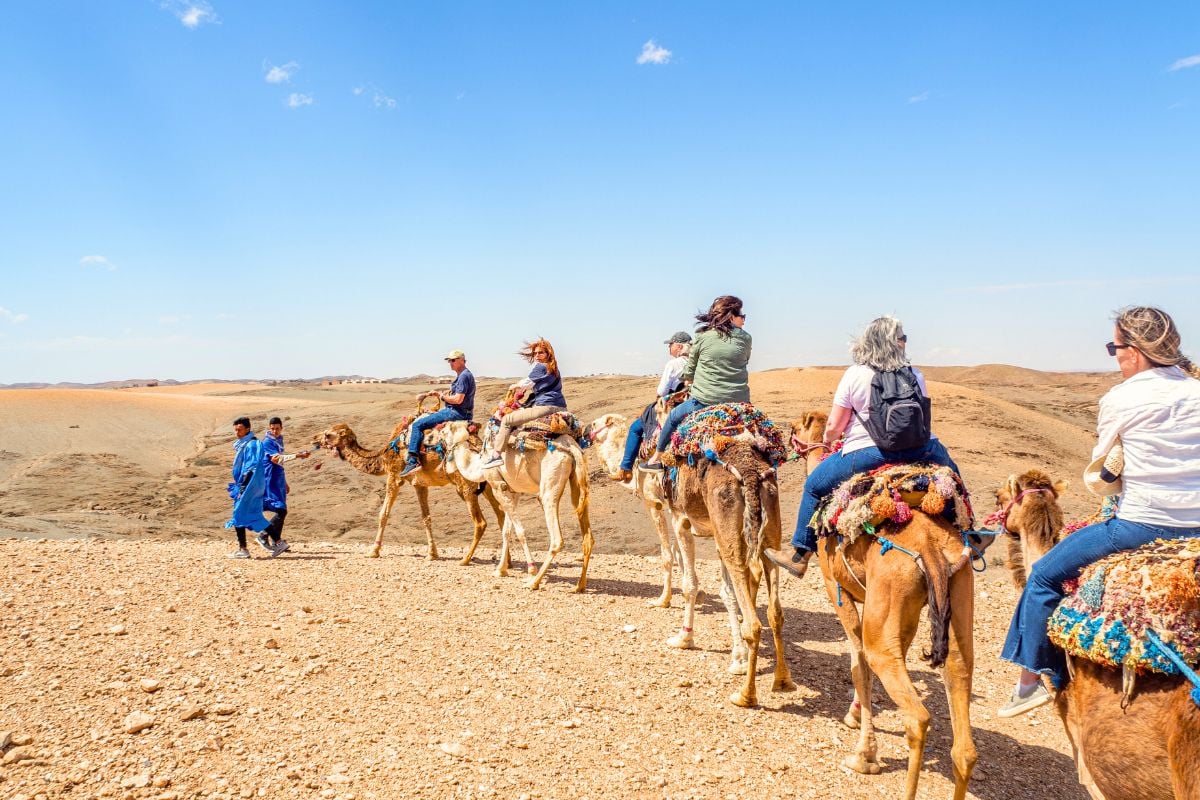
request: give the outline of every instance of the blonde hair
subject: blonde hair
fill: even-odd
[[[909,360],[898,338],[902,331],[902,323],[894,317],[887,315],[872,320],[858,339],[851,343],[850,354],[855,364],[870,366],[874,370],[886,372],[897,370],[909,364]]]
[[[1178,366],[1192,378],[1200,379],[1200,369],[1180,351],[1181,338],[1173,320],[1166,312],[1154,307],[1130,306],[1117,311],[1114,320],[1124,344],[1134,345],[1154,366]]]

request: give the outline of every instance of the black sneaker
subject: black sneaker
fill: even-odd
[[[638,467],[643,470],[660,472],[664,471],[665,467],[661,462],[639,462]]]
[[[418,459],[408,458],[404,468],[399,475],[399,477],[404,477],[421,468],[421,463]]]
[[[268,533],[264,531],[256,534],[256,541],[263,549],[269,553],[273,552],[273,548],[269,540]]]

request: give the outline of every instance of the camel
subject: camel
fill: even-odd
[[[502,551],[495,575],[502,578],[507,574],[510,540],[513,535],[523,547],[530,576],[525,585],[532,590],[538,589],[563,544],[558,508],[561,497],[569,486],[582,537],[582,558],[581,571],[575,591],[582,592],[586,587],[587,571],[594,543],[590,525],[588,472],[586,458],[578,443],[571,436],[560,435],[548,440],[546,449],[504,447],[502,466],[485,470],[480,467],[481,457],[471,446],[472,435],[466,423],[451,422],[445,428],[447,455],[446,470],[472,483],[484,481],[497,496],[505,514],[502,532]],[[550,538],[550,546],[544,563],[535,572],[523,525],[516,514],[521,495],[533,495],[541,502]]]
[[[953,738],[951,753],[954,777],[954,800],[963,800],[977,757],[970,724],[969,709],[973,669],[973,574],[962,536],[948,521],[913,508],[913,519],[903,527],[886,534],[897,546],[921,555],[921,563],[901,552],[884,554],[875,536],[861,535],[843,548],[836,536],[823,537],[818,546],[818,559],[828,598],[849,639],[855,697],[842,722],[861,731],[855,753],[842,761],[846,767],[863,774],[879,774],[883,765],[878,761],[871,698],[873,675],[878,679],[903,716],[909,752],[905,793],[906,800],[916,797],[930,717],[909,676],[904,659],[916,633],[923,605],[929,604],[932,640],[927,658],[934,667],[941,666],[950,709]],[[800,424],[793,426],[793,442],[805,451],[809,473],[819,462],[824,452],[819,444],[824,429],[808,414]]]
[[[1153,673],[1138,675],[1131,698],[1125,698],[1122,673],[1086,660],[1068,658],[1072,667],[1071,681],[1056,695],[1055,706],[1071,743],[1081,784],[1097,800],[1200,800],[1200,708],[1188,697],[1192,687],[1184,678]],[[1066,484],[1052,481],[1046,473],[1033,468],[1019,476],[1012,476],[996,494],[1004,527],[1019,541],[1024,560],[1009,559],[1015,582],[1023,586],[1034,563],[1062,537],[1062,514],[1057,501]]]
[[[366,554],[372,559],[380,556],[384,532],[393,506],[403,485],[410,482],[416,493],[428,544],[427,561],[438,559],[438,551],[433,535],[432,519],[428,499],[428,488],[452,485],[467,504],[474,526],[473,540],[460,565],[469,565],[487,526],[478,498],[481,492],[492,507],[501,528],[504,523],[504,513],[491,488],[479,482],[468,481],[462,475],[446,469],[436,452],[422,453],[422,467],[404,478],[398,476],[404,467],[406,452],[388,445],[371,452],[361,446],[349,425],[339,422],[314,438],[314,444],[334,450],[340,459],[347,461],[358,470],[370,475],[386,475],[387,480],[385,497],[379,512],[377,536]],[[406,421],[394,429],[389,441],[393,441],[408,427]]]
[[[672,532],[675,526],[689,524],[684,517],[670,515],[660,473],[642,470],[635,463],[632,478],[621,485],[633,491],[642,502],[655,527],[660,543],[660,563],[663,585],[660,595],[646,604],[652,607],[669,608],[671,603],[673,571],[678,534]],[[630,423],[622,414],[609,413],[600,417],[589,426],[588,433],[592,441],[592,450],[598,457],[611,479],[619,481],[620,464]]]

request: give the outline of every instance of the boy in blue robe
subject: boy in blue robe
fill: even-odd
[[[286,459],[283,440],[283,424],[280,417],[272,417],[268,424],[268,430],[262,441],[264,456],[263,462],[266,476],[263,510],[274,514],[267,528],[256,536],[257,543],[275,557],[290,549],[290,545],[282,537],[282,531],[287,513],[287,496],[290,491],[290,486],[287,482],[283,463]],[[301,451],[295,457],[304,459],[310,454],[306,451]]]
[[[266,474],[262,444],[252,433],[249,417],[240,417],[232,423],[238,440],[234,443],[235,455],[232,468],[233,481],[226,488],[234,502],[232,517],[225,524],[226,528],[235,528],[239,549],[229,554],[230,558],[247,559],[251,557],[247,548],[245,532],[247,528],[257,532],[265,530],[269,523],[263,515],[263,500],[265,492]]]

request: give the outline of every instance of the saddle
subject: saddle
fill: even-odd
[[[411,432],[412,422],[432,412],[425,412],[414,416],[404,416],[392,432],[393,438],[388,445],[391,450],[398,453],[406,450]],[[433,428],[426,430],[418,452],[423,453],[429,450],[435,450],[441,455],[444,451],[445,443],[444,430],[445,423],[441,423]]]
[[[553,449],[551,440],[561,435],[570,436],[582,445],[585,434],[585,428],[571,412],[556,412],[547,416],[531,421],[512,431],[506,446],[514,448],[523,453],[525,449]],[[489,443],[493,442],[500,426],[500,419],[495,415],[489,419],[484,435],[484,440]]]
[[[961,531],[974,529],[974,517],[968,493],[960,477],[951,468],[932,464],[914,463],[885,465],[870,472],[855,475],[840,485],[820,502],[809,524],[821,539],[835,534],[850,542],[865,533],[874,535],[882,526],[901,527],[912,519],[914,508],[930,515],[941,515]]]
[[[1068,654],[1105,666],[1141,673],[1153,672],[1171,675],[1181,674],[1180,664],[1163,650],[1169,647],[1181,662],[1194,668],[1200,661],[1200,538],[1160,539],[1136,550],[1115,553],[1085,568],[1078,579],[1063,584],[1068,592],[1051,617],[1048,630],[1050,640]]]
[[[786,449],[781,432],[765,414],[748,403],[729,403],[709,406],[698,410],[687,416],[673,434],[670,445],[661,460],[669,467],[684,463],[694,465],[699,457],[718,461],[723,453],[735,441],[745,441],[762,454],[774,468],[786,460]]]

